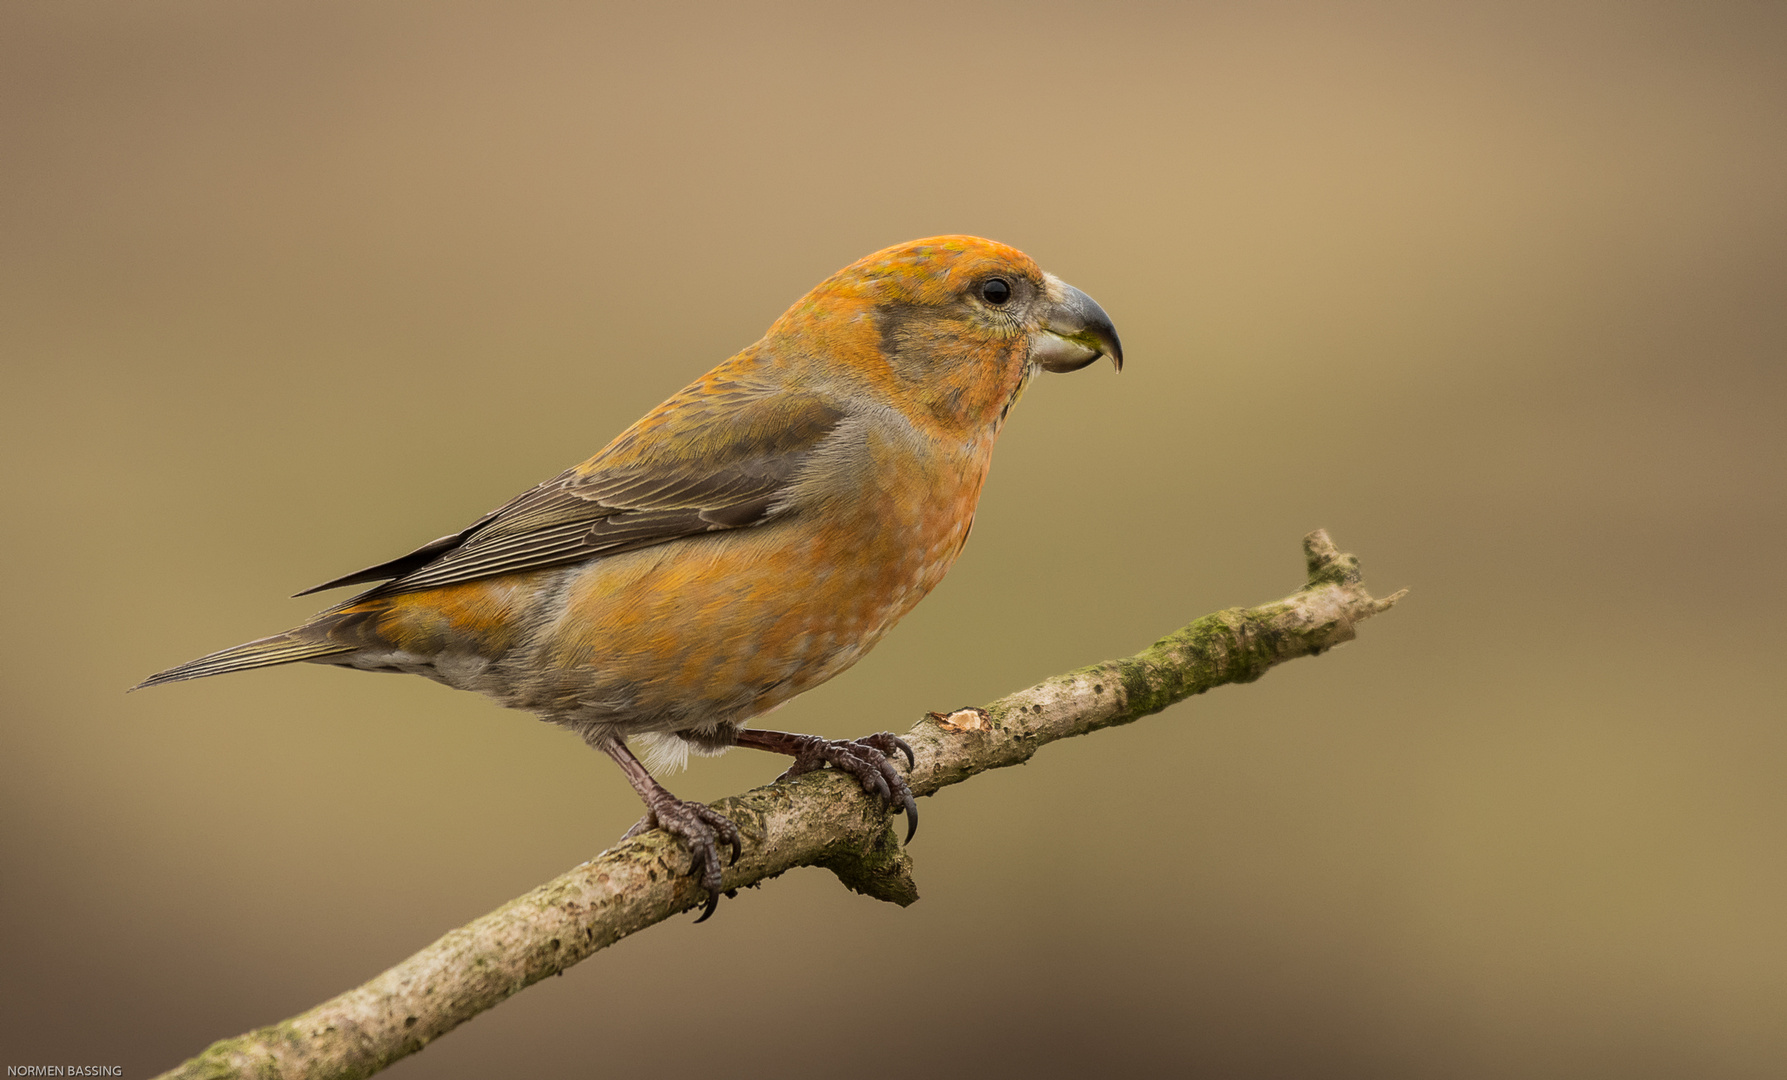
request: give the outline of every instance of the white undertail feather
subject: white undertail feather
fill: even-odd
[[[679,772],[686,768],[691,747],[687,741],[668,732],[648,732],[632,736],[630,740],[637,745],[641,758],[649,771],[655,775]]]
[[[691,752],[703,756],[719,756],[731,747],[709,748],[694,744],[670,732],[648,732],[629,736],[629,740],[640,751],[639,755],[649,771],[656,775],[679,772],[686,768]]]

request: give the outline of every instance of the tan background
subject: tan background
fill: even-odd
[[[425,682],[298,667],[123,695],[148,672],[296,622],[317,605],[285,595],[444,533],[594,450],[649,406],[744,344],[825,273],[883,244],[967,230],[1011,242],[1102,301],[1123,332],[1131,367],[1038,380],[1009,427],[969,550],[949,581],[860,667],[783,711],[786,725],[840,736],[908,724],[923,710],[985,700],[1072,665],[1129,652],[1206,610],[1275,598],[1300,583],[1300,535],[1326,525],[1381,591],[1415,591],[1356,644],[929,799],[915,851],[924,901],[905,911],[845,893],[817,870],[637,937],[467,1025],[392,1075],[1028,1076],[1763,1077],[1787,1072],[1787,743],[1781,634],[1787,252],[1787,31],[1779,4],[837,5],[640,12],[578,4],[56,3],[0,13],[0,495],[0,708],[0,1056],[6,1064],[120,1064],[139,1077],[226,1035],[300,1011],[608,844],[640,811],[616,770],[563,733]],[[742,752],[672,779],[680,794],[709,798],[768,780],[778,763]]]

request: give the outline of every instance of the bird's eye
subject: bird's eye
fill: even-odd
[[[1010,299],[1012,291],[1008,282],[1004,279],[995,277],[987,280],[982,285],[980,291],[981,295],[986,302],[995,306],[1003,305]]]

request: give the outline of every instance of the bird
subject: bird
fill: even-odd
[[[670,794],[628,745],[630,740],[659,760],[751,747],[792,757],[786,777],[828,767],[848,773],[917,831],[917,806],[894,757],[914,766],[911,748],[889,732],[844,741],[750,727],[749,722],[849,668],[944,578],[968,538],[996,439],[1034,372],[1075,372],[1106,356],[1120,372],[1123,352],[1111,319],[1097,303],[1008,244],[948,234],[875,251],[833,274],[788,308],[760,338],[654,408],[592,457],[454,532],[397,557],[297,593],[372,584],[295,628],[206,655],[152,675],[133,689],[294,662],[421,675],[570,729],[618,763],[647,810],[628,835],[662,827],[689,849],[691,874],[708,893],[700,923],[713,914],[722,891],[721,847],[740,856],[740,832],[723,814]]]

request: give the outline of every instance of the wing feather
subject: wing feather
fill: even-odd
[[[373,581],[386,581],[355,599],[414,591],[585,560],[711,532],[756,526],[776,515],[779,500],[807,466],[817,446],[836,431],[844,413],[816,397],[795,398],[775,393],[702,395],[697,384],[658,408],[593,459],[527,492],[464,529],[400,557],[333,580],[305,592]]]

